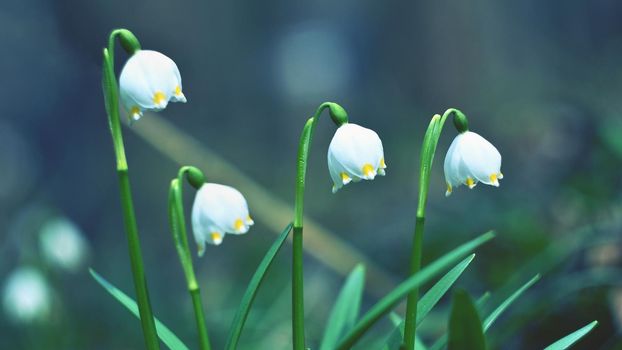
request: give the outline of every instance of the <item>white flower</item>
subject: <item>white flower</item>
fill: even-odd
[[[198,189],[194,202],[192,212],[192,225],[195,238],[198,248],[198,255],[203,256],[205,249],[205,243],[216,245],[220,245],[222,242],[226,233],[235,234],[245,234],[254,223],[249,214],[248,206],[246,201],[242,194],[237,190],[231,187],[223,185],[211,183],[205,183]]]
[[[362,179],[369,180],[373,180],[376,175],[384,176],[386,165],[384,160],[384,156],[382,143],[378,135],[372,130],[350,123],[345,123],[338,128],[329,146],[327,158],[329,171],[334,184],[331,191],[335,193],[342,187],[352,181],[356,182]]]
[[[20,267],[13,272],[8,278],[3,293],[3,306],[8,317],[17,322],[29,322],[45,318],[49,314],[51,304],[50,291],[46,282],[39,271],[30,267]]]
[[[137,50],[128,60],[122,70],[119,78],[120,100],[128,112],[132,120],[136,121],[143,115],[143,111],[148,110],[158,111],[166,108],[169,101],[176,102],[187,102],[182,90],[180,73],[175,63],[168,57],[158,52],[150,50]]]
[[[450,195],[454,188],[464,184],[472,189],[479,182],[497,187],[499,186],[499,181],[503,176],[500,170],[501,166],[501,156],[497,149],[489,142],[479,135],[473,132],[467,131],[457,135],[450,146],[445,159],[444,166],[444,170],[447,186],[446,196]]]
[[[75,271],[81,267],[86,259],[88,251],[88,244],[80,230],[74,223],[64,218],[56,218],[46,223],[41,230],[40,235],[40,246],[44,259],[52,265],[70,271]]]

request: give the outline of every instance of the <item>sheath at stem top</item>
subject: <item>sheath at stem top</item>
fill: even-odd
[[[131,120],[136,121],[141,118],[145,110],[159,111],[165,108],[169,102],[187,102],[182,90],[182,84],[179,69],[173,60],[161,53],[150,50],[136,50],[124,65],[119,78],[119,86],[121,102],[128,113]]]

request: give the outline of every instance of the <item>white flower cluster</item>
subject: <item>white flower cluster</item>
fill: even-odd
[[[169,102],[187,102],[182,92],[181,77],[176,64],[168,57],[158,52],[149,50],[137,50],[128,60],[122,70],[119,80],[121,101],[132,120],[138,120],[146,110],[158,111],[164,109]],[[333,183],[332,192],[336,193],[339,189],[351,182],[357,182],[361,180],[372,180],[378,175],[385,175],[386,165],[382,143],[376,132],[358,125],[346,122],[337,129],[329,146],[327,157],[329,173]],[[197,192],[192,211],[192,225],[200,257],[205,251],[205,244],[220,245],[226,234],[245,234],[254,223],[250,217],[247,202],[240,192],[229,186],[209,183],[203,185]],[[499,187],[499,180],[504,177],[500,171],[501,156],[495,147],[476,133],[466,131],[459,134],[452,143],[446,155],[444,167],[447,186],[447,197],[451,194],[454,188],[464,184],[472,188],[479,182]]]

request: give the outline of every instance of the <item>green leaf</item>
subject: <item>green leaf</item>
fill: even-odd
[[[351,329],[355,323],[358,316],[363,292],[365,277],[365,270],[363,265],[357,265],[349,275],[340,292],[327,322],[320,348],[322,350],[327,350],[334,349],[338,342],[341,336]]]
[[[449,330],[448,350],[459,350],[463,349],[476,350],[486,350],[486,343],[481,321],[473,301],[467,292],[463,290],[458,290],[454,295],[452,307],[449,321],[448,332]]]
[[[416,324],[419,325],[427,315],[465,270],[473,259],[473,255],[463,261],[452,269],[435,284],[417,303],[417,311]],[[396,327],[389,336],[386,342],[385,349],[398,349],[403,339],[404,326],[404,322],[400,319],[401,322],[396,325]]]
[[[403,318],[394,312],[389,313],[389,318],[395,328],[390,335],[388,339],[383,345],[381,349],[384,350],[393,350],[398,349],[401,344],[404,334],[404,322]],[[415,347],[419,350],[427,350],[427,348],[418,336],[415,336]]]
[[[545,348],[545,350],[562,350],[567,349],[591,331],[598,325],[598,321],[593,321],[593,322],[570,334],[564,337],[552,344]]]
[[[282,232],[266,253],[250,281],[231,325],[225,349],[232,350],[236,349],[243,328],[253,302],[256,296],[258,290],[264,278],[267,271],[271,265],[276,255],[283,245],[292,228],[291,222]]]
[[[486,332],[499,316],[519,297],[530,287],[537,282],[540,278],[539,273],[517,290],[504,301],[494,310],[490,314],[483,323],[484,332]],[[431,348],[431,350],[439,350],[443,348],[447,342],[447,337],[443,335]],[[488,300],[489,295],[485,294],[478,301],[478,305],[483,304],[483,301],[480,300],[484,298]]]
[[[476,306],[479,312],[482,312],[486,303],[490,298],[491,294],[487,291],[478,298],[476,302]]]
[[[540,274],[536,274],[531,280],[526,283],[509,297],[496,308],[485,320],[483,324],[484,331],[487,331],[497,318],[515,301],[529,288],[534,284],[540,279]]]
[[[427,282],[440,273],[445,270],[471,252],[477,247],[494,238],[494,232],[488,232],[462,245],[443,256],[415,274],[410,277],[399,285],[373,306],[360,320],[340,343],[337,349],[348,349],[377,321],[384,315],[394,308],[400,300],[407,296],[409,292]]]
[[[89,269],[91,276],[118,301],[137,317],[140,319],[140,317],[137,304],[133,299],[124,293],[109,282],[92,269]],[[163,343],[169,348],[173,350],[188,350],[188,347],[166,326],[155,317],[156,328],[158,336]]]

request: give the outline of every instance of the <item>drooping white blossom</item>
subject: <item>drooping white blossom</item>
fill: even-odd
[[[373,180],[376,175],[384,176],[386,166],[382,143],[377,133],[372,130],[350,123],[344,123],[336,131],[329,146],[327,158],[329,171],[333,184],[332,192],[335,193],[342,187],[352,181],[356,182],[362,179],[369,180]]]
[[[79,228],[72,222],[64,218],[55,218],[45,223],[40,232],[39,239],[40,246],[43,258],[52,266],[75,272],[84,264],[87,257],[89,248],[87,242]]]
[[[192,224],[194,236],[198,247],[198,252],[199,256],[203,256],[205,249],[205,243],[216,245],[220,245],[226,234],[245,234],[254,223],[250,216],[247,203],[243,195],[237,190],[229,186],[211,183],[205,183],[198,190],[193,204],[192,215]]]
[[[51,293],[47,283],[41,273],[33,267],[20,267],[12,272],[6,280],[3,292],[3,305],[6,315],[15,322],[20,323],[26,323],[45,319],[49,314],[51,307]]]
[[[169,102],[187,102],[182,90],[181,76],[177,66],[173,60],[161,53],[151,50],[137,50],[128,60],[124,66],[119,77],[119,89],[121,102],[132,120],[136,121],[141,118],[145,110],[159,111],[165,108]]]
[[[444,166],[444,170],[447,186],[446,196],[450,195],[454,188],[464,184],[473,189],[478,182],[497,187],[499,186],[499,180],[504,177],[500,170],[501,166],[501,156],[497,149],[488,141],[476,133],[468,131],[465,131],[456,136],[450,146],[445,158]]]

